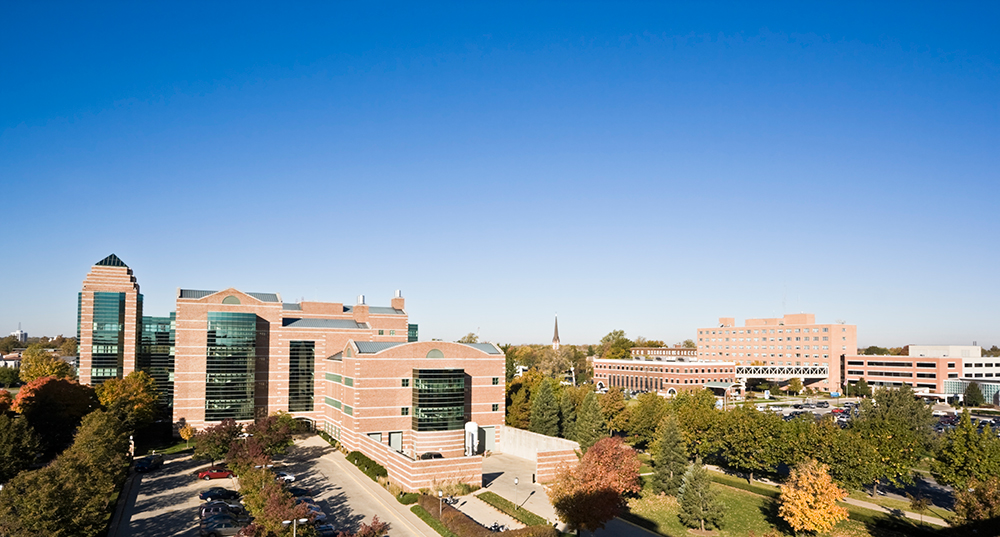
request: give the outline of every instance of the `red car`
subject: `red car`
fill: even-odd
[[[831,411],[831,413],[838,414],[845,413],[845,410],[841,408],[833,408]]]
[[[198,473],[198,478],[201,479],[208,480],[216,478],[228,478],[234,476],[233,472],[229,470],[221,468],[211,468],[207,470]]]

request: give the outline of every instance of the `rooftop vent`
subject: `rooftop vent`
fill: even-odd
[[[401,291],[402,290],[396,289],[394,297],[397,298],[402,298]]]
[[[357,305],[364,305],[365,303],[365,296],[362,294],[357,296]]]

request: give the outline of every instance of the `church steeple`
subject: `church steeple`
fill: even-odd
[[[560,347],[560,342],[558,328],[558,315],[556,314],[555,318],[554,335],[552,341],[552,348],[558,351]]]

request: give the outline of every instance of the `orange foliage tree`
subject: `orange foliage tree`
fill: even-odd
[[[838,505],[836,501],[844,499],[846,492],[835,484],[828,473],[828,467],[810,459],[793,469],[787,483],[781,487],[779,514],[796,532],[802,530],[816,532],[827,531],[840,521],[848,517],[848,510]]]
[[[83,417],[99,406],[93,389],[73,380],[50,377],[42,377],[32,381],[22,387],[13,401],[12,408],[15,412],[22,414],[41,439],[46,458],[50,458],[67,446],[72,442],[74,432]]]
[[[635,451],[616,437],[602,438],[590,448],[582,458],[576,468],[562,472],[549,493],[558,516],[573,529],[583,529],[592,532],[603,527],[605,523],[619,514],[625,504],[625,495],[638,493],[641,489],[638,471],[640,464]]]

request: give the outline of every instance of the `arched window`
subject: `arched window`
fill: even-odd
[[[237,305],[241,304],[241,302],[237,297],[230,295],[226,297],[225,297],[222,302],[224,304],[232,304]]]
[[[432,349],[427,353],[426,358],[444,358],[444,356],[443,352],[438,349]]]

